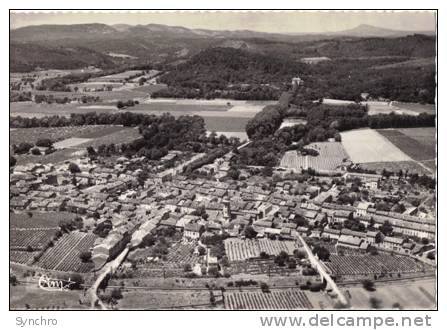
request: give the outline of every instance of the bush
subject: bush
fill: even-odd
[[[80,173],[81,171],[78,165],[74,163],[70,163],[68,169],[72,174],[76,173]]]
[[[92,253],[89,251],[84,251],[79,254],[79,259],[80,257],[81,261],[85,263],[91,261]]]
[[[185,264],[183,268],[184,272],[188,272],[192,271],[192,268],[190,264]]]
[[[116,288],[111,292],[111,297],[116,300],[122,299],[123,297],[121,290],[122,289]]]
[[[260,287],[263,293],[269,293],[270,291],[268,284],[264,282],[261,282],[260,285]]]
[[[41,152],[39,148],[35,147],[36,148],[31,149],[31,154],[36,155],[41,155]]]
[[[14,147],[14,152],[18,154],[25,154],[29,152],[29,151],[33,146],[33,145],[29,143],[24,142],[22,143],[21,143],[17,146]]]
[[[375,286],[373,281],[369,280],[363,280],[362,283],[364,289],[368,291],[375,291]]]
[[[47,138],[45,138],[37,140],[36,145],[36,146],[49,148],[53,146],[53,142],[52,140]]]

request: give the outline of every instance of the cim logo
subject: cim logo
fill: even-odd
[[[55,279],[51,278],[46,275],[42,275],[38,280],[38,284],[40,288],[46,291],[65,291],[69,290],[71,285],[75,283],[69,278],[68,279],[68,280],[59,279]]]

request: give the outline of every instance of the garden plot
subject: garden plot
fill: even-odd
[[[340,133],[342,136],[342,143],[349,156],[354,163],[386,162],[409,161],[412,159],[411,158],[376,131],[371,129],[361,129],[357,130],[353,130]]]

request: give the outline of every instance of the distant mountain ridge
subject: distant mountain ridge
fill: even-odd
[[[159,24],[134,25],[124,24],[109,25],[98,23],[93,23],[91,24],[57,25],[40,25],[23,27],[11,30],[11,37],[16,40],[42,39],[73,38],[87,38],[100,35],[104,37],[117,38],[123,35],[128,34],[135,36],[150,34],[154,37],[185,37],[198,38],[202,37],[239,38],[281,38],[288,39],[305,35],[326,37],[331,36],[364,37],[395,37],[416,34],[423,34],[432,35],[436,32],[426,31],[403,31],[384,28],[363,24],[351,29],[340,31],[320,33],[292,33],[286,34],[262,32],[247,30],[234,30],[236,31],[222,30],[192,29],[180,26],[171,26]]]
[[[121,24],[111,25],[95,23],[96,24],[49,25],[27,26],[10,31],[10,48],[11,54],[10,63],[12,71],[29,71],[36,67],[61,69],[74,68],[91,65],[106,68],[114,67],[118,65],[175,64],[181,63],[204,50],[217,47],[244,49],[254,53],[276,57],[285,57],[298,62],[303,57],[325,56],[329,57],[364,56],[389,56],[430,57],[434,51],[435,40],[433,36],[413,35],[407,36],[406,32],[390,30],[363,25],[354,29],[328,34],[281,34],[258,32],[246,30],[232,31],[218,31],[202,29],[190,29],[179,26],[170,26],[158,24],[136,25]],[[108,55],[112,53],[128,55],[128,57],[115,58]],[[403,39],[397,43],[387,36]],[[382,35],[375,38],[370,34]]]
[[[397,30],[379,27],[374,26],[366,24],[362,24],[352,29],[329,33],[329,35],[347,36],[360,37],[397,37],[415,34],[419,34],[434,35],[436,31],[430,32],[432,31],[409,31]]]

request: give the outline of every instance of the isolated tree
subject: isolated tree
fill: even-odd
[[[34,148],[32,149],[31,150],[31,154],[36,155],[41,155],[41,152],[39,148]]]
[[[375,286],[373,281],[367,279],[362,281],[363,288],[368,291],[375,291]]]
[[[370,305],[371,308],[374,309],[380,309],[382,304],[382,301],[379,299],[375,297],[371,297],[369,301]]]
[[[78,165],[74,163],[70,163],[68,169],[72,174],[78,173],[82,172],[81,171]]]
[[[93,254],[89,251],[84,251],[79,254],[79,259],[80,257],[81,261],[85,263],[91,261],[92,255]]]
[[[123,298],[122,292],[120,288],[114,288],[111,293],[111,298],[115,299],[113,300],[118,300]]]

